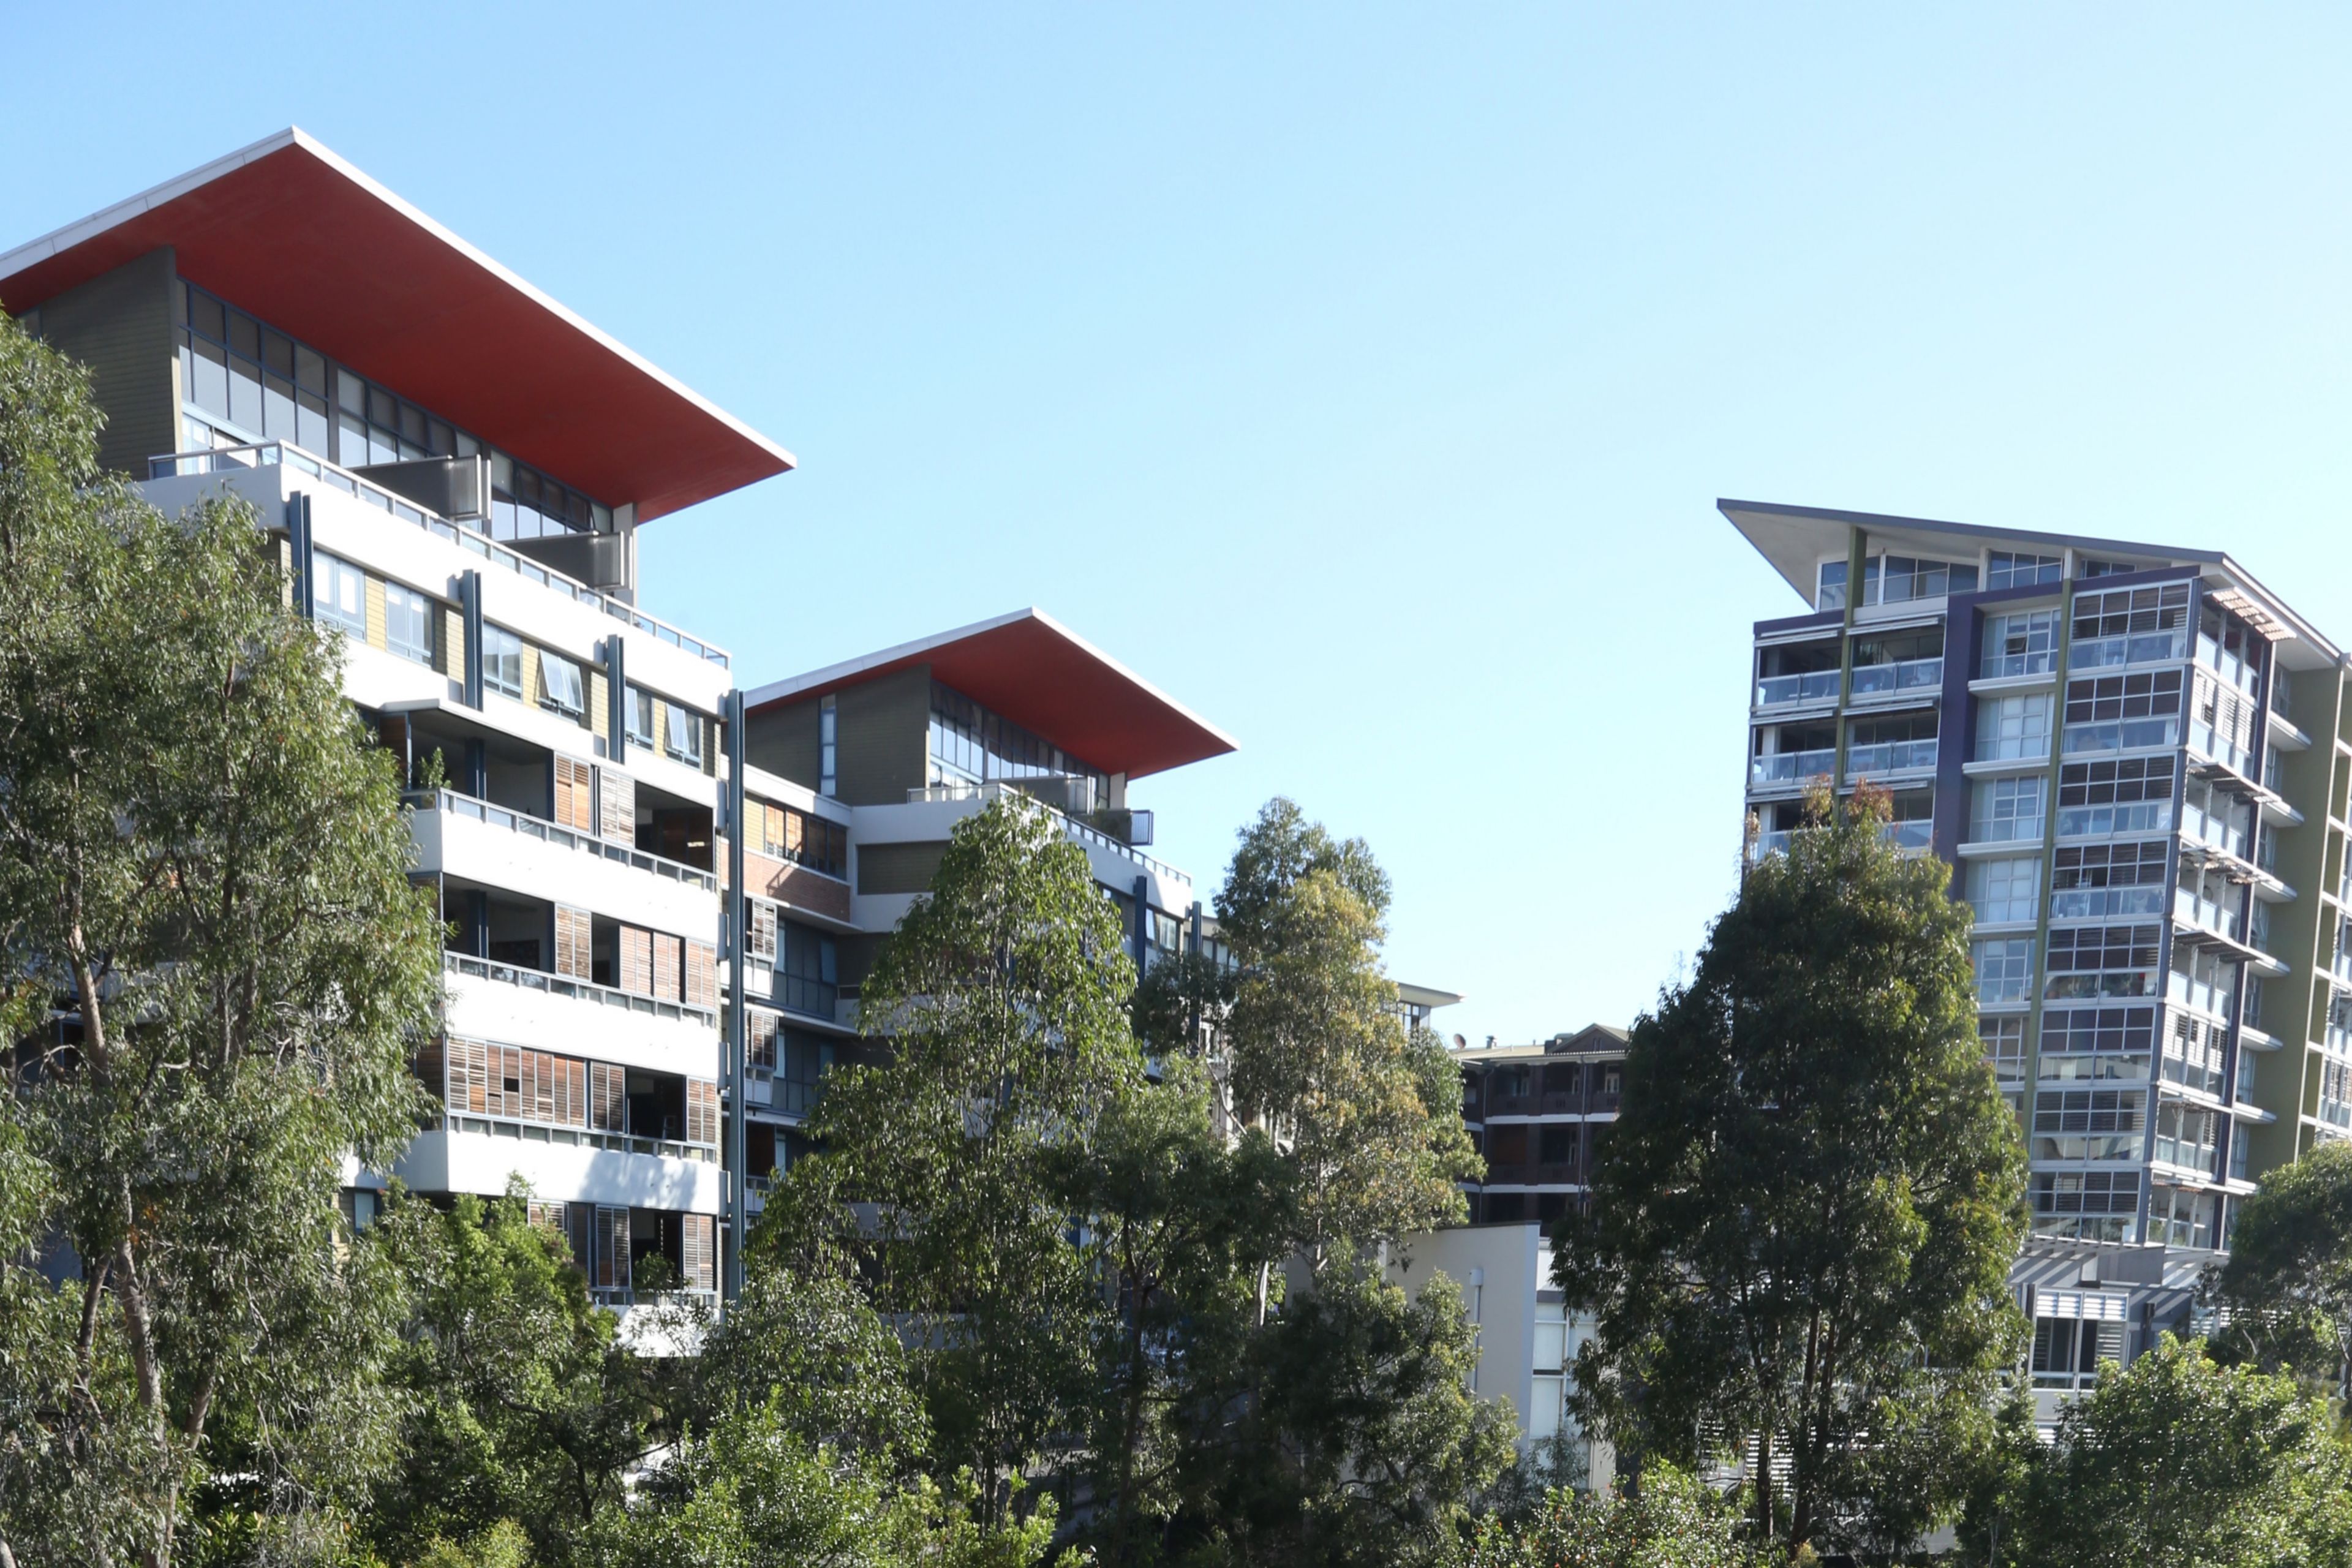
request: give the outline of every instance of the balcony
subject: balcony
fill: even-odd
[[[445,972],[595,1005],[609,1010],[636,1013],[662,1018],[698,1023],[715,1029],[718,1019],[717,1009],[642,994],[509,963],[446,951],[443,955]]]
[[[1758,680],[1753,700],[1755,707],[1759,709],[1807,703],[1833,702],[1839,696],[1840,671],[1833,669],[1803,673],[1763,677]]]
[[[285,442],[266,442],[228,448],[155,456],[149,459],[149,479],[228,473],[281,465],[308,475],[397,519],[429,531],[500,567],[605,614],[687,653],[726,669],[731,663],[729,654],[647,615],[616,597],[554,572],[466,525],[452,521],[368,480]]]
[[[1932,770],[1937,766],[1938,740],[1927,739],[1881,742],[1852,747],[1847,753],[1845,778],[1849,782],[1889,773]]]
[[[1851,700],[1881,699],[1908,695],[1925,696],[1941,691],[1944,661],[1940,656],[1854,668],[1849,689]]]
[[[1833,749],[1772,753],[1751,758],[1750,786],[1755,787],[1780,784],[1796,784],[1815,777],[1827,777],[1835,771],[1835,752]]]
[[[533,816],[447,789],[404,792],[402,800],[418,814],[442,811],[536,840],[596,857],[714,894],[718,887],[715,875],[694,867],[553,824]]]
[[[1139,863],[1166,879],[1189,889],[1192,884],[1189,874],[1151,856],[1125,840],[1038,799],[1036,795],[1008,781],[993,780],[984,783],[959,782],[911,788],[908,792],[908,805],[979,801],[988,803],[1008,799],[1023,808],[1045,812],[1058,822],[1066,837],[1083,844],[1095,846]],[[1130,818],[1147,814],[1129,813]]]

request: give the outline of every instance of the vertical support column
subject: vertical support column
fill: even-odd
[[[625,762],[628,709],[625,667],[624,637],[615,633],[607,636],[604,644],[604,660],[607,682],[607,757],[614,764]]]
[[[478,888],[467,894],[467,942],[473,956],[482,959],[488,958],[487,894]]]
[[[484,626],[481,598],[481,579],[478,571],[468,570],[460,574],[458,585],[459,604],[463,626],[462,698],[465,704],[478,710],[484,706]]]
[[[460,785],[462,792],[478,799],[488,799],[486,742],[478,736],[465,742],[464,770]]]
[[[292,558],[294,609],[306,620],[315,619],[315,557],[312,530],[310,496],[298,491],[286,501],[286,521]]]
[[[1844,784],[1849,741],[1846,710],[1850,701],[1853,668],[1853,628],[1864,586],[1864,578],[1867,557],[1867,534],[1860,526],[1851,529],[1846,587],[1840,643],[1841,667],[1832,782],[1832,800]]]
[[[723,1254],[722,1299],[730,1302],[740,1298],[743,1279],[743,1247],[747,1232],[745,1119],[746,1002],[746,919],[744,703],[740,689],[730,689],[724,699],[724,742],[728,770],[725,790],[727,847],[725,889],[729,1002],[724,1016],[724,1182],[729,1236]]]
[[[1150,878],[1139,873],[1133,881],[1133,892],[1135,908],[1131,938],[1131,951],[1139,979],[1143,974],[1147,962]]]
[[[2028,1039],[2020,1097],[2021,1131],[2030,1139],[2037,1094],[2047,967],[2051,900],[2063,763],[2065,705],[2072,642],[2072,611],[2076,582],[2070,575],[2063,581],[2053,656],[2054,676],[2049,742],[2050,752],[2045,770],[2045,805],[2032,956],[2029,974]],[[2159,968],[2159,994],[2156,1000],[2158,1037],[2150,1047],[2152,1070],[2161,1056],[2163,1023],[2163,968]],[[2181,767],[2176,764],[2174,823],[2178,828]],[[2152,1136],[2156,1092],[2152,1075],[2148,1122]],[[2158,930],[2169,931],[2169,896]],[[2168,962],[2168,952],[2160,945],[2159,961]],[[2178,845],[2171,851],[2177,872]]]

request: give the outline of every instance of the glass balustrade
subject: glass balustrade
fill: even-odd
[[[1849,781],[1870,775],[1910,770],[1933,768],[1937,762],[1938,742],[1932,739],[1884,742],[1850,748],[1847,758],[1846,776]]]
[[[1760,708],[1804,702],[1834,700],[1838,695],[1840,673],[1837,669],[1760,678],[1756,687],[1755,705]]]
[[[1938,657],[1855,668],[1852,674],[1851,694],[1856,698],[1935,689],[1941,687],[1943,660]]]
[[[1758,785],[1797,782],[1831,773],[1835,767],[1835,753],[1832,749],[1767,754],[1751,758],[1751,783]]]

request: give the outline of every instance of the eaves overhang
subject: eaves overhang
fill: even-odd
[[[410,205],[297,128],[287,130],[0,256],[0,304],[19,314],[157,248],[171,247],[180,276],[387,386],[499,448],[609,505],[633,504],[644,521],[793,468],[793,455],[615,341]]]
[[[1108,773],[1140,777],[1238,750],[1234,740],[1033,606],[753,689],[746,694],[746,712],[791,704],[918,666],[929,665],[934,679],[1086,763]]]

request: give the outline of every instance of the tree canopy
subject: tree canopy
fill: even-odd
[[[1598,1325],[1574,1369],[1577,1407],[1634,1462],[1745,1456],[1777,1484],[1756,1488],[1756,1525],[1790,1546],[1907,1545],[1958,1509],[1969,1456],[1991,1441],[1996,1373],[2011,1363],[2022,1327],[2005,1284],[2023,1232],[2023,1159],[2015,1119],[1997,1094],[1976,1035],[1965,906],[1949,899],[1945,864],[1904,857],[1883,836],[1884,797],[1833,805],[1823,792],[1813,798],[1814,825],[1757,865],[1710,933],[1690,978],[1669,987],[1631,1033],[1622,1109],[1595,1163],[1590,1209],[1556,1231],[1556,1271],[1572,1307],[1593,1312]]]

